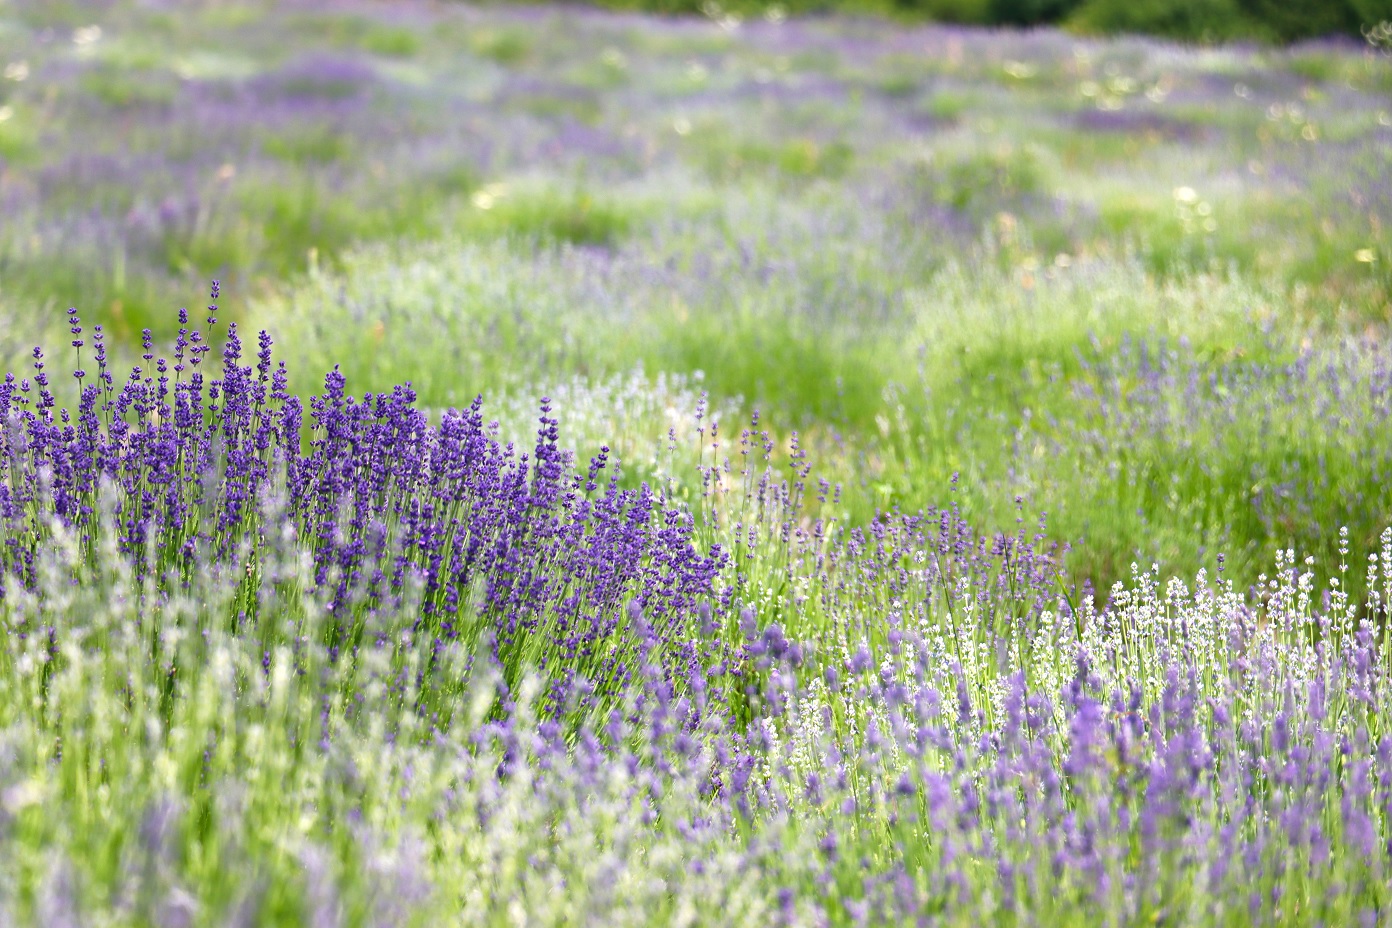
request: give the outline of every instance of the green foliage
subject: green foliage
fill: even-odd
[[[1234,0],[1086,0],[1071,17],[1071,24],[1086,31],[1105,33],[1147,33],[1179,39],[1213,42],[1250,34],[1256,27]]]
[[[1301,39],[1332,34],[1356,34],[1360,23],[1360,16],[1351,0],[1238,0],[1242,11],[1263,29],[1282,41],[1289,42]]]
[[[895,8],[937,22],[969,24],[987,24],[993,21],[992,6],[996,0],[895,0]]]
[[[1083,0],[990,0],[987,8],[988,20],[993,23],[1026,26],[1057,22],[1070,14]]]
[[[1362,26],[1370,27],[1382,22],[1392,21],[1392,0],[1347,0]]]

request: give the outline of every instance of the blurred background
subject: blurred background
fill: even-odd
[[[777,7],[784,12],[800,14],[836,12],[870,14],[974,25],[1018,27],[1057,26],[1085,34],[1142,33],[1196,41],[1252,40],[1266,42],[1288,42],[1335,35],[1358,36],[1368,28],[1392,16],[1392,6],[1385,0],[1134,0],[843,0],[792,0]],[[606,7],[668,13],[728,13],[753,16],[768,12],[768,3],[742,3],[738,0],[712,5],[701,0],[615,0]]]

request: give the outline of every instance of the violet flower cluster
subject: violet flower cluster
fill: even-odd
[[[154,357],[148,331],[140,363],[118,384],[105,352],[100,325],[92,333],[97,372],[74,371],[81,395],[76,414],[57,408],[44,354],[36,347],[32,377],[7,376],[0,388],[5,482],[0,483],[0,516],[5,527],[0,566],[31,590],[37,582],[36,557],[49,541],[51,515],[77,536],[94,540],[101,487],[112,485],[121,552],[157,583],[190,576],[204,560],[245,571],[246,581],[238,622],[255,621],[264,585],[280,578],[262,575],[269,516],[261,503],[275,495],[298,540],[312,553],[314,585],[325,590],[338,621],[332,634],[333,652],[360,639],[367,614],[399,599],[412,583],[422,587],[418,627],[441,643],[485,641],[511,667],[525,654],[548,673],[559,664],[554,699],[564,702],[577,675],[621,689],[633,672],[636,649],[652,649],[699,664],[688,627],[698,608],[728,610],[713,584],[726,559],[718,545],[699,552],[692,544],[692,519],[647,488],[623,489],[603,450],[577,473],[544,399],[534,452],[500,444],[482,416],[482,398],[432,424],[408,385],[358,398],[348,394],[345,377],[335,368],[307,407],[287,392],[287,368],[273,363],[271,338],[262,331],[254,365],[246,365],[235,323],[229,326],[219,370],[209,371],[219,289],[215,282],[204,328],[191,327],[185,310],[172,359]],[[68,315],[75,351],[86,347],[76,310]]]

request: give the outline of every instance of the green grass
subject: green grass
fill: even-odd
[[[644,210],[641,204],[626,203],[581,189],[568,191],[549,189],[512,191],[505,186],[484,186],[472,199],[473,210],[467,211],[459,218],[458,227],[465,235],[486,240],[498,238],[530,242],[543,246],[567,245],[614,247],[641,221]]]

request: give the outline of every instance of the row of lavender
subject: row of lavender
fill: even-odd
[[[446,642],[489,634],[495,654],[563,664],[622,687],[631,672],[627,604],[643,616],[663,646],[673,645],[689,614],[712,594],[712,582],[725,560],[718,546],[701,553],[690,544],[690,519],[645,489],[625,490],[606,472],[606,449],[592,460],[583,478],[572,472],[545,404],[533,455],[500,444],[483,421],[480,401],[432,426],[408,387],[354,399],[337,369],[326,377],[324,395],[310,399],[307,424],[300,399],[287,393],[285,365],[272,368],[271,339],[262,332],[255,366],[244,366],[235,323],[229,330],[218,376],[205,376],[218,306],[212,304],[203,330],[189,327],[185,312],[172,361],[152,355],[147,332],[145,362],[118,385],[106,362],[100,326],[95,330],[96,375],[75,371],[82,397],[75,415],[56,409],[42,353],[36,348],[33,379],[8,376],[0,389],[9,480],[0,489],[0,514],[8,528],[2,564],[29,589],[37,582],[37,556],[51,540],[50,515],[93,544],[102,487],[111,484],[120,553],[141,566],[140,577],[190,576],[201,561],[238,566],[246,577],[236,622],[253,624],[262,608],[261,591],[280,580],[263,567],[268,515],[261,506],[279,493],[282,508],[273,518],[288,520],[312,555],[314,586],[332,590],[333,652],[361,641],[363,615],[397,601],[410,581],[424,584],[416,629]],[[68,317],[79,354],[86,343],[75,311]]]
[[[602,454],[581,469],[558,447],[558,424],[544,411],[534,454],[498,443],[477,405],[432,424],[405,389],[355,400],[334,372],[304,418],[263,336],[256,365],[242,365],[236,332],[229,332],[219,375],[208,376],[213,309],[206,330],[184,329],[170,362],[150,356],[119,385],[98,353],[75,416],[56,409],[44,370],[4,384],[3,621],[11,644],[0,657],[0,841],[13,865],[0,880],[0,915],[7,924],[432,924],[444,918],[482,923],[886,923],[1377,923],[1392,906],[1392,767],[1385,606],[1392,598],[1392,533],[1363,568],[1368,602],[1351,602],[1337,583],[1321,602],[1308,571],[1283,554],[1276,578],[1247,593],[1200,576],[1193,589],[1142,572],[1102,610],[1066,591],[1042,534],[979,538],[954,511],[888,515],[849,533],[814,519],[808,466],[796,450],[786,476],[771,469],[772,441],[751,430],[703,475],[707,493],[695,513],[648,489],[624,490]]]

